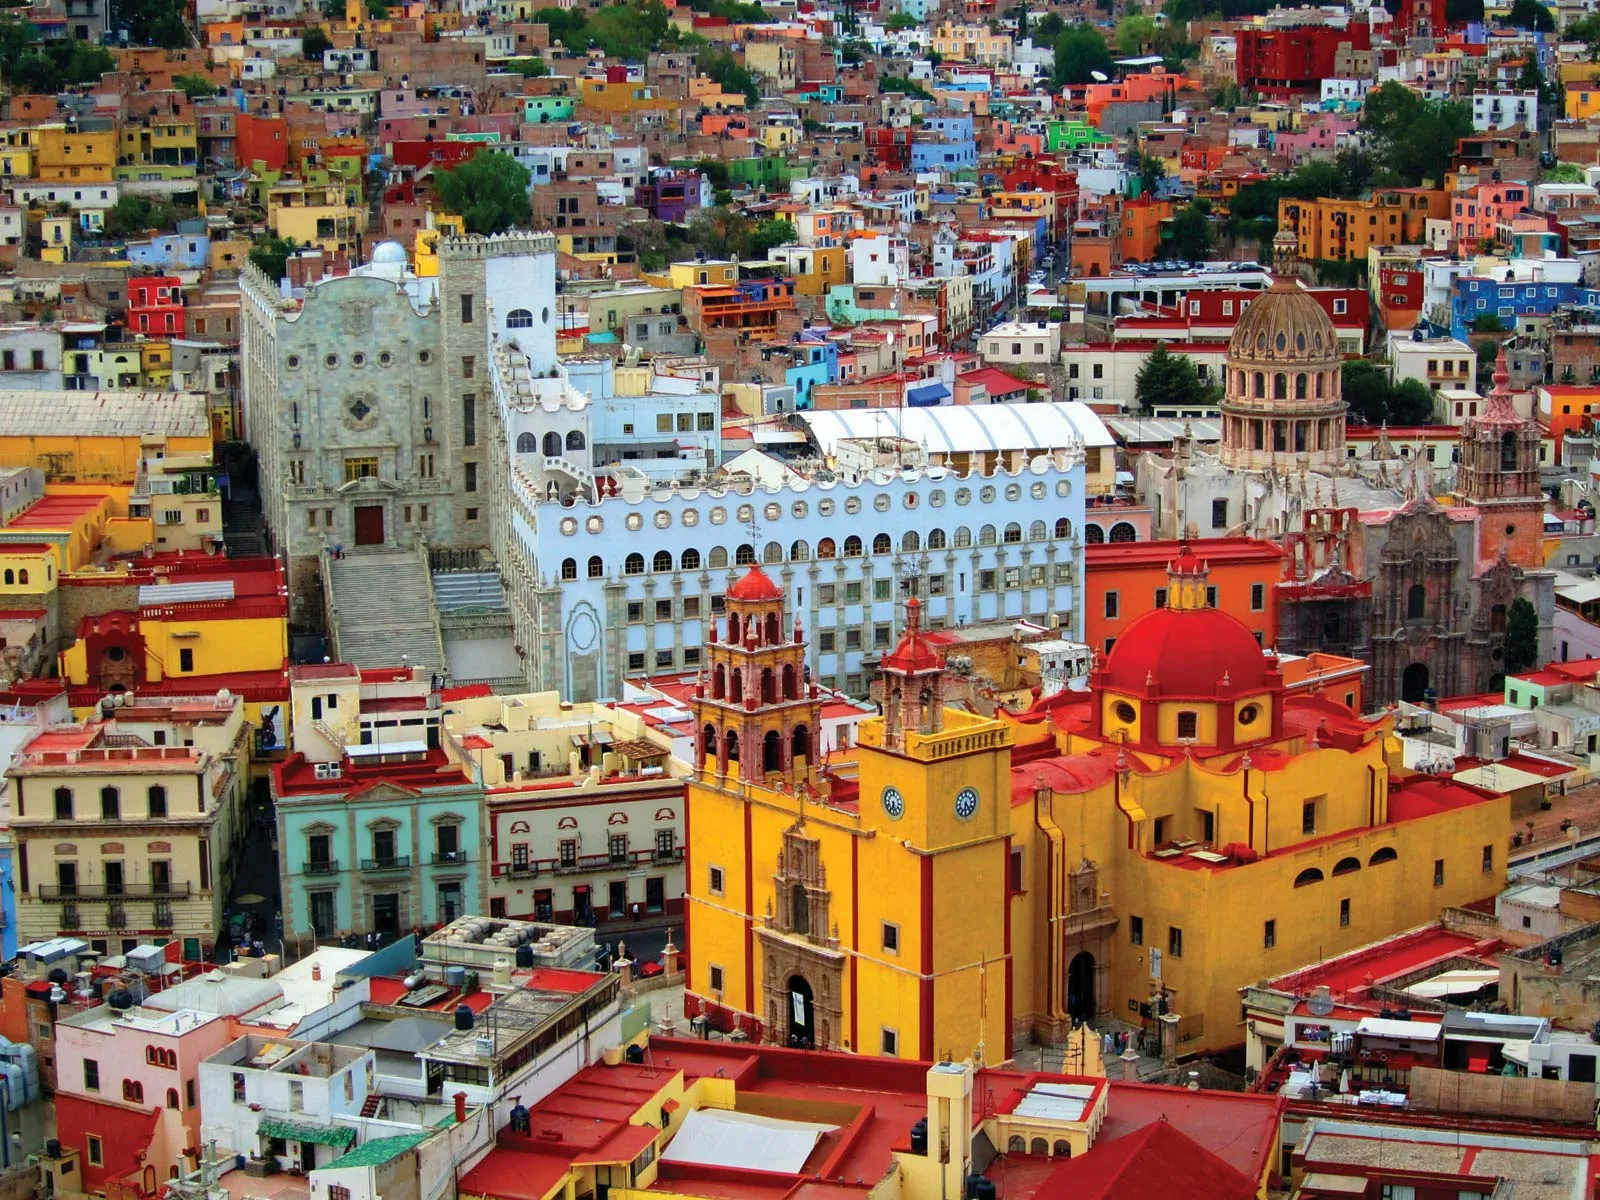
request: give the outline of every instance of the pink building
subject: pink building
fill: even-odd
[[[1278,153],[1292,156],[1297,163],[1317,153],[1332,154],[1338,147],[1341,136],[1351,134],[1356,130],[1358,122],[1355,118],[1327,114],[1304,129],[1274,133],[1273,148]]]
[[[1531,202],[1528,185],[1518,182],[1481,183],[1458,194],[1452,200],[1452,236],[1457,248],[1475,248],[1478,243],[1495,240],[1500,226],[1527,210]]]

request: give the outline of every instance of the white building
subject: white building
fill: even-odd
[[[1052,321],[1020,322],[999,323],[981,335],[978,344],[980,353],[986,362],[1000,367],[1015,366],[1045,367],[1057,363],[1061,354],[1061,323]]]
[[[774,568],[816,653],[813,666],[822,684],[862,696],[876,656],[893,645],[903,581],[914,575],[933,627],[1012,617],[1056,618],[1065,631],[1081,629],[1076,590],[1085,495],[1084,450],[1112,444],[1103,424],[1083,404],[1055,404],[801,413],[811,441],[772,481],[655,483],[628,465],[610,469],[602,486],[573,469],[516,451],[525,433],[541,441],[545,421],[569,426],[583,419],[585,404],[562,391],[565,380],[539,380],[512,347],[492,344],[496,421],[492,545],[504,573],[528,690],[555,691],[575,700],[618,696],[627,676],[699,667],[702,646],[736,567],[758,560]],[[912,449],[865,473],[841,473],[831,458],[836,439],[884,436],[902,439]]]
[[[1415,379],[1434,393],[1444,390],[1476,391],[1477,358],[1473,346],[1453,338],[1394,338],[1390,345],[1390,376],[1395,384]]]
[[[1472,98],[1472,127],[1479,132],[1508,128],[1519,124],[1530,130],[1538,129],[1538,94],[1536,90],[1520,91],[1474,91]]]

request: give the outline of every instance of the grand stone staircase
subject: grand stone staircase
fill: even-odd
[[[433,592],[439,611],[444,614],[465,613],[506,613],[508,608],[503,588],[498,573],[492,570],[475,571],[447,571],[435,572],[432,577]]]
[[[344,557],[326,559],[330,598],[330,626],[336,658],[365,668],[419,666],[436,673],[443,668],[444,656],[429,572],[424,561],[412,550],[348,551]]]

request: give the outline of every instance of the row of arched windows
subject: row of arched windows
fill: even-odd
[[[546,457],[559,457],[563,452],[563,448],[568,451],[582,451],[586,449],[586,439],[582,432],[574,430],[567,433],[563,442],[562,435],[554,431],[547,432],[544,436],[542,453]],[[516,443],[516,452],[520,454],[530,454],[538,452],[540,448],[540,441],[531,431],[519,434]]]
[[[1311,885],[1325,880],[1321,869],[1312,867],[1302,871],[1297,875],[1293,886],[1297,888]],[[1361,869],[1361,863],[1357,857],[1347,857],[1339,860],[1333,868],[1331,874],[1336,877],[1357,872]],[[1368,860],[1369,867],[1398,860],[1397,852],[1392,847],[1384,847],[1375,851]]]
[[[1115,543],[1125,543],[1137,541],[1137,531],[1130,522],[1115,522],[1110,531],[1109,540],[1103,527],[1093,523],[1086,523],[1083,541],[1087,544],[1102,544],[1108,541]]]
[[[1300,371],[1293,376],[1293,399],[1306,400],[1312,398],[1313,391],[1316,399],[1325,399],[1330,385],[1326,379],[1333,372],[1318,371],[1309,373]],[[1247,373],[1243,370],[1235,370],[1236,393],[1241,397],[1249,396],[1255,399],[1266,399],[1268,385],[1266,372],[1258,371],[1250,372],[1247,385]],[[1291,377],[1286,372],[1275,372],[1271,378],[1271,398],[1275,400],[1286,400],[1290,398]]]
[[[1038,1156],[1071,1157],[1071,1144],[1066,1140],[1057,1140],[1051,1145],[1045,1138],[1034,1137],[1030,1143],[1023,1135],[1013,1134],[1008,1138],[1008,1153],[1030,1153]]]
[[[759,560],[766,564],[865,557],[868,544],[861,536],[851,534],[840,543],[828,536],[818,541],[814,548],[803,539],[792,542],[786,553],[780,542],[769,542],[760,550]],[[1032,522],[1025,539],[1021,524],[1012,522],[999,531],[992,524],[979,528],[976,545],[984,546],[1072,538],[1074,529],[1069,518],[1059,518],[1051,528],[1043,521]],[[668,550],[657,551],[648,562],[650,572],[688,571],[725,568],[730,564],[727,550],[722,547],[714,547],[704,556],[694,547],[683,551],[676,564]],[[899,552],[909,553],[971,547],[974,543],[972,530],[961,525],[950,534],[940,527],[929,531],[925,546],[921,534],[910,530],[901,537]],[[637,551],[624,558],[623,575],[645,575],[648,560]],[[742,543],[733,551],[734,565],[751,565],[759,559],[754,544]],[[895,553],[892,537],[881,532],[871,539],[870,553],[878,555]],[[1132,525],[1122,522],[1113,528],[1111,541],[1136,541],[1136,533]],[[560,578],[567,581],[579,579],[579,564],[575,558],[567,558],[561,563]],[[604,578],[605,566],[600,556],[591,556],[587,563],[587,578]],[[1104,541],[1104,533],[1096,526],[1087,527],[1101,535],[1087,540]]]
[[[29,571],[25,568],[15,570],[8,568],[3,573],[4,584],[9,585],[19,584],[28,585],[30,581]]]
[[[701,759],[717,756],[721,750],[729,763],[741,762],[739,732],[729,729],[719,741],[717,727],[709,723],[703,727],[701,738]],[[778,730],[768,730],[763,737],[761,749],[763,771],[777,771],[783,769],[783,736]],[[808,726],[802,724],[794,727],[790,737],[789,746],[791,759],[808,759],[810,755],[810,739]]]
[[[758,681],[752,679],[753,693],[761,704],[772,704],[778,702],[780,686],[783,700],[798,700],[799,677],[793,664],[785,664],[778,675],[771,667],[763,668]],[[712,699],[740,705],[745,698],[745,681],[742,667],[734,667],[730,673],[724,664],[718,663],[714,669],[712,679]]]
[[[171,1069],[176,1069],[178,1064],[175,1050],[147,1045],[146,1050],[146,1060],[148,1064]]]

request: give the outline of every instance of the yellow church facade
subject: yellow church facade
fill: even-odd
[[[1122,636],[1083,692],[1061,692],[1017,716],[983,717],[943,705],[941,663],[911,601],[903,641],[883,662],[883,715],[862,723],[854,773],[822,771],[795,750],[795,729],[816,730],[814,705],[786,699],[784,667],[805,678],[800,631],[781,641],[783,594],[757,567],[728,591],[728,628],[713,639],[697,706],[701,752],[688,797],[688,1014],[764,1041],[914,1057],[1003,1062],[1020,1036],[1057,1040],[1076,1022],[1114,1017],[1147,1027],[1170,1051],[1216,1050],[1241,1043],[1239,987],[1436,918],[1440,909],[1495,894],[1503,884],[1510,801],[1491,792],[1401,771],[1388,717],[1362,718],[1322,695],[1286,695],[1275,660],[1234,617],[1205,606],[1206,567],[1187,553],[1171,566],[1167,607],[1144,617]]]

